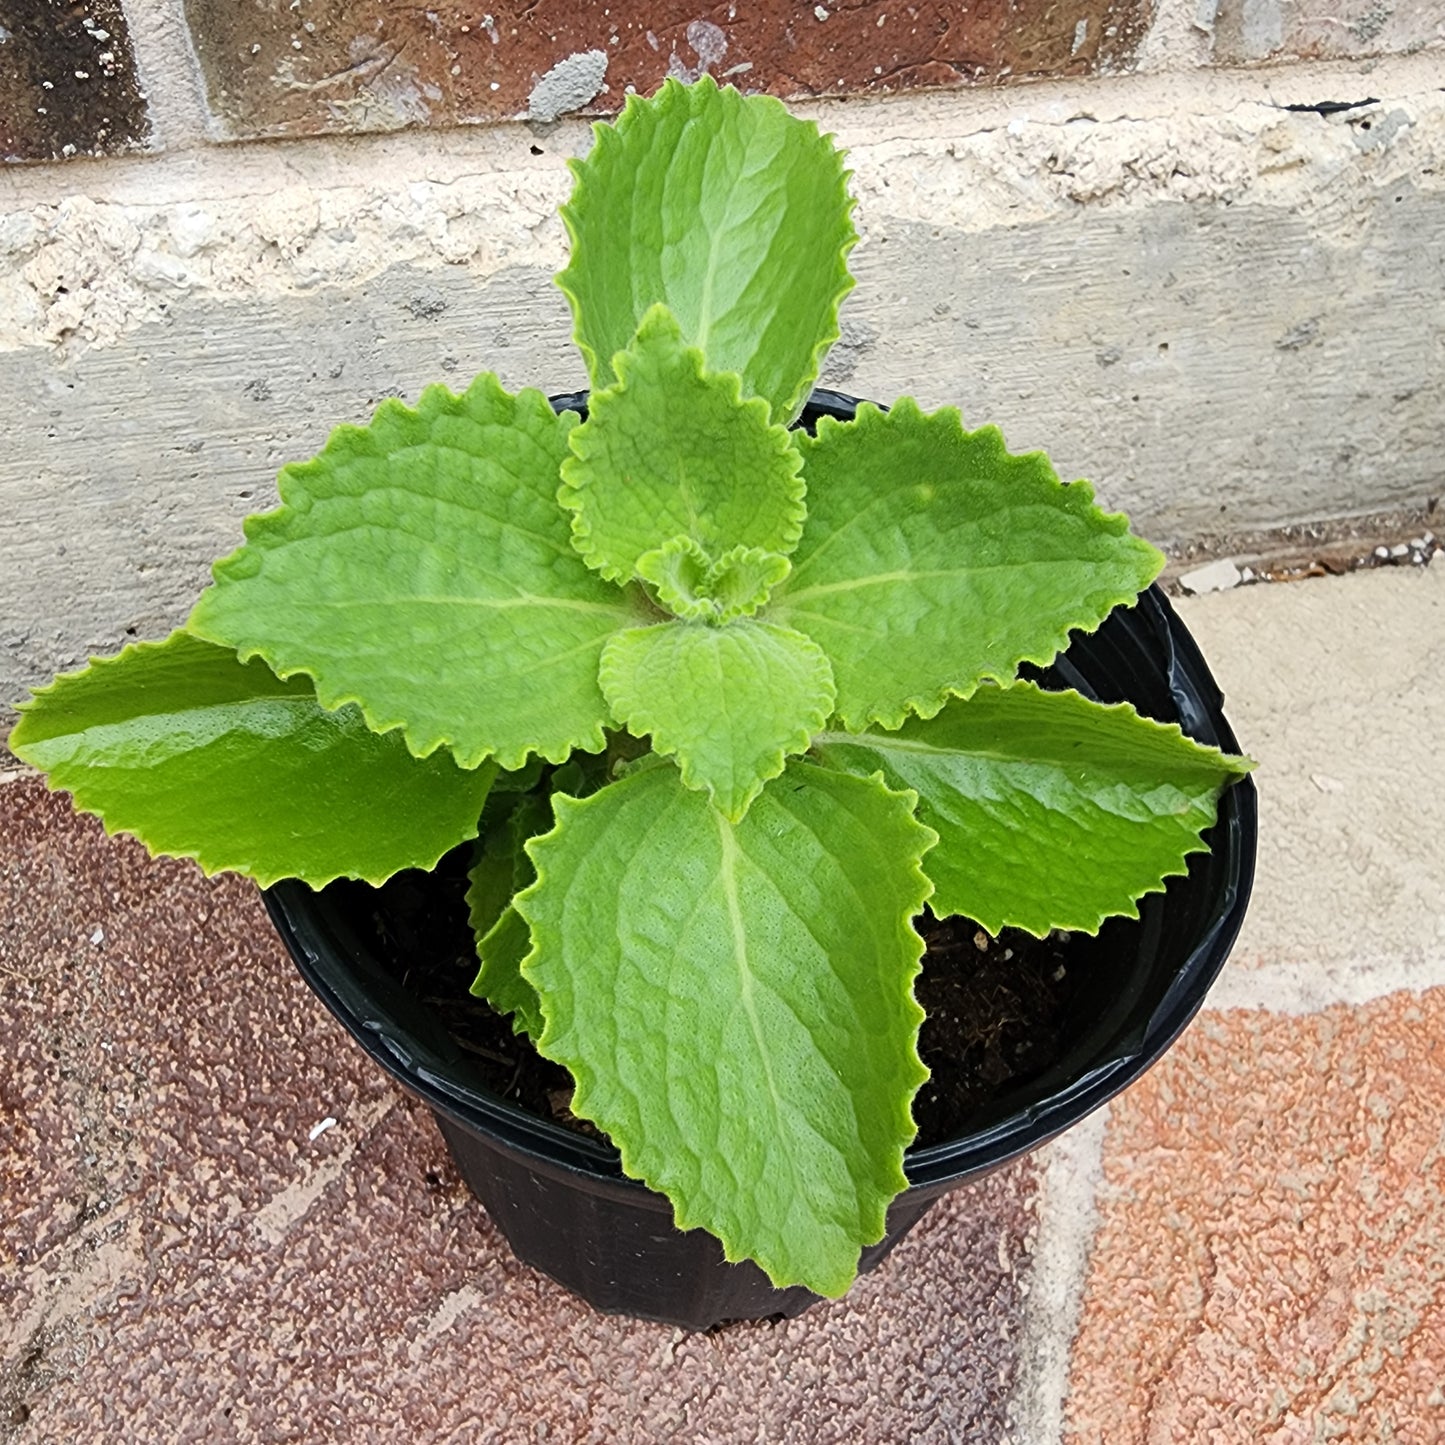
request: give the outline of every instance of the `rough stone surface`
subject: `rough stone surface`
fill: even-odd
[[[1300,4],[1285,0],[1203,0],[1199,12],[1212,19],[1214,59],[1227,64],[1286,58],[1362,57],[1445,46],[1445,17],[1437,0],[1329,0],[1325,3]]]
[[[1113,1106],[1105,1154],[1100,1228],[1090,1264],[1082,1322],[1074,1349],[1067,1439],[1080,1445],[1204,1441],[1225,1445],[1298,1445],[1315,1440],[1428,1445],[1445,1437],[1445,1144],[1445,988],[1418,995],[1398,994],[1353,1011],[1339,1006],[1303,1020],[1254,1011],[1204,1015],[1161,1064]]]
[[[119,0],[99,0],[80,6],[61,0],[28,0],[0,11],[0,161],[57,160],[119,152],[142,145],[148,134],[145,102],[135,72],[129,32]]]
[[[932,0],[906,5],[870,0],[823,6],[719,5],[700,7],[678,0],[661,0],[610,10],[576,0],[496,0],[490,12],[448,0],[423,8],[365,0],[264,0],[240,7],[231,0],[187,0],[186,9],[214,111],[231,137],[377,130],[525,116],[537,81],[577,57],[600,52],[607,60],[605,83],[571,90],[569,105],[531,114],[546,121],[570,108],[603,115],[619,109],[629,89],[648,94],[669,75],[692,80],[705,71],[753,90],[794,98],[834,94],[861,94],[1128,68],[1152,14],[1150,0],[981,0],[966,9]]]
[[[1425,568],[1387,569],[1332,580],[1245,588],[1178,604],[1226,694],[1226,710],[1245,750],[1257,759],[1261,841],[1256,889],[1230,968],[1298,966],[1320,1001],[1345,995],[1351,979],[1374,967],[1417,968],[1445,958],[1445,913],[1441,844],[1445,836],[1445,680],[1445,557]]]
[[[784,1324],[736,1326],[702,1337],[600,1316],[514,1260],[459,1181],[427,1112],[397,1091],[342,1034],[285,961],[252,888],[236,880],[205,881],[189,864],[150,861],[131,840],[110,840],[32,778],[0,784],[0,1198],[0,1440],[12,1445],[110,1441],[376,1441],[767,1442],[792,1445],[998,1440],[1015,1371],[1015,1342],[1033,1224],[1034,1173],[1022,1164],[952,1196],[846,1299]]]
[[[859,279],[825,378],[865,397],[916,393],[927,406],[960,402],[970,422],[997,421],[1015,448],[1047,447],[1065,475],[1087,475],[1153,539],[1420,503],[1440,490],[1445,374],[1434,362],[1445,336],[1445,95],[1390,92],[1391,98],[1371,112],[1289,114],[1253,95],[1209,116],[1132,82],[1108,103],[1069,91],[1026,115],[916,99],[819,110],[851,150],[864,240],[853,256]],[[35,202],[28,169],[0,188],[0,384],[14,401],[1,416],[0,707],[59,668],[135,636],[160,636],[184,616],[212,558],[236,544],[240,515],[270,502],[278,465],[316,450],[333,422],[363,420],[379,398],[495,367],[509,384],[565,389],[581,381],[565,305],[548,280],[565,255],[555,207],[567,191],[566,155],[587,144],[582,125],[534,142],[525,129],[355,141],[342,161],[333,143],[229,151],[221,169],[165,158],[107,171],[86,196]],[[1412,117],[1375,148],[1363,120],[1400,111]]]

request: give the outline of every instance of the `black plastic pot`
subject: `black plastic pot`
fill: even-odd
[[[727,1264],[717,1241],[703,1231],[676,1231],[667,1200],[622,1174],[616,1149],[520,1109],[492,1092],[436,1014],[403,989],[377,955],[372,917],[377,895],[364,885],[341,881],[318,892],[288,880],[264,893],[269,913],[305,979],[370,1055],[433,1110],[462,1173],[518,1256],[603,1310],[700,1330],[724,1321],[798,1315],[818,1298],[802,1287],[776,1291],[755,1264]],[[876,1265],[942,1194],[1025,1153],[1076,1122],[1133,1082],[1165,1052],[1199,1008],[1236,938],[1250,893],[1256,845],[1256,795],[1248,778],[1225,791],[1207,852],[1193,856],[1188,873],[1141,901],[1139,920],[1111,919],[1096,937],[1071,940],[1070,975],[1085,978],[1072,1040],[1050,1069],[1016,1086],[981,1112],[959,1138],[906,1153],[909,1188],[892,1204],[885,1239],[863,1254],[863,1271]],[[1129,701],[1150,718],[1178,723],[1197,740],[1235,751],[1237,743],[1223,715],[1221,695],[1191,638],[1161,592],[1152,588],[1134,608],[1117,610],[1094,634],[1079,637],[1040,677],[1045,685],[1075,688],[1104,702]],[[852,416],[853,399],[818,390],[804,418],[805,426],[821,415]],[[586,398],[566,395],[553,404],[578,408]]]

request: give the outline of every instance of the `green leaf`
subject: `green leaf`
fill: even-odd
[[[890,786],[917,791],[919,817],[940,836],[924,866],[936,889],[931,905],[936,915],[962,913],[996,935],[1003,926],[1021,927],[1041,937],[1054,927],[1095,933],[1109,915],[1138,916],[1137,899],[1162,888],[1166,877],[1186,872],[1186,857],[1204,847],[1199,834],[1214,821],[1220,790],[1253,767],[1249,760],[1191,742],[1178,727],[1145,720],[1129,704],[1103,706],[1072,692],[1054,693],[1020,682],[1009,688],[982,687],[966,701],[955,700],[929,721],[911,719],[893,733],[824,733],[814,741],[821,760],[860,776],[881,772]]]
[[[712,565],[703,549],[688,536],[676,536],[658,548],[641,555],[637,562],[637,572],[640,578],[654,586],[659,604],[675,616],[690,619],[715,618],[717,610],[707,592],[707,581]]]
[[[918,862],[934,836],[913,819],[912,800],[881,785],[796,762],[758,798],[742,823],[731,824],[666,766],[633,773],[583,801],[556,800],[557,828],[530,845],[539,880],[516,900],[535,941],[522,973],[537,987],[547,1023],[537,1047],[569,1068],[577,1082],[572,1112],[595,1121],[619,1145],[625,1170],[671,1199],[679,1228],[704,1227],[720,1238],[729,1259],[754,1258],[778,1286],[802,1284],[828,1296],[842,1295],[855,1275],[860,1248],[882,1237],[888,1203],[904,1186],[903,1149],[913,1136],[910,1100],[926,1073],[915,1052],[920,1010],[911,992],[923,944],[909,924],[929,892]]]
[[[706,790],[728,819],[739,820],[767,781],[782,772],[786,755],[803,752],[831,713],[834,692],[828,660],[814,642],[795,631],[751,619],[720,626],[680,621],[617,633],[605,648],[599,679],[611,708],[635,735],[650,734],[655,751],[677,757],[687,787]]]
[[[896,728],[910,711],[928,718],[952,695],[967,696],[984,680],[1012,681],[1021,662],[1048,663],[1066,643],[1070,629],[1093,631],[1115,606],[1132,600],[1157,573],[1164,559],[1150,544],[1128,534],[1126,517],[1097,509],[1088,483],[1061,484],[1042,453],[1012,457],[995,427],[965,433],[955,409],[925,415],[906,397],[887,414],[864,404],[853,422],[820,421],[816,438],[800,435],[809,512],[790,576],[774,593],[770,617],[815,638],[833,662],[840,718],[851,731],[875,722]]]
[[[686,346],[665,307],[649,311],[630,349],[616,358],[621,382],[591,396],[588,420],[570,435],[573,456],[564,461],[558,501],[572,512],[573,543],[587,564],[612,581],[625,582],[637,575],[640,557],[688,537],[710,558],[737,544],[789,552],[801,534],[804,512],[801,460],[784,428],[771,423],[761,401],[742,402],[736,374],[704,372],[702,353]]]
[[[417,761],[397,735],[370,732],[357,708],[324,711],[306,680],[281,681],[261,663],[241,664],[232,652],[178,632],[164,642],[134,644],[36,692],[9,737],[15,754],[49,774],[52,786],[72,792],[77,808],[100,815],[110,832],[131,832],[154,853],[195,859],[206,872],[240,871],[264,886],[294,876],[317,888],[342,875],[378,884],[401,868],[432,866],[449,848],[474,835],[495,767],[464,771],[447,755]]]
[[[537,992],[519,970],[532,949],[531,931],[515,905],[508,905],[491,929],[478,940],[477,949],[481,966],[471,989],[474,994],[485,997],[497,1012],[511,1015],[514,1032],[525,1033],[534,1040],[541,1035],[545,1022]]]
[[[307,671],[328,708],[355,701],[378,732],[400,727],[417,757],[448,745],[465,767],[493,754],[504,768],[519,768],[531,751],[558,762],[574,747],[600,749],[608,713],[595,679],[602,645],[617,628],[642,619],[643,603],[598,580],[577,558],[554,494],[574,414],[555,415],[539,391],[510,396],[489,373],[458,398],[441,386],[426,389],[415,411],[393,400],[382,404],[368,428],[339,427],[319,457],[281,471],[281,508],[247,520],[247,545],[214,567],[215,585],[203,593],[188,624],[191,631],[249,657],[260,656],[283,677]]]
[[[573,245],[570,264],[557,278],[574,311],[576,340],[585,358],[594,392],[612,384],[614,356],[626,348],[651,305],[663,301],[679,319],[685,340],[703,350],[712,371],[739,373],[746,393],[765,398],[774,420],[787,425],[800,413],[828,347],[838,338],[837,308],[853,284],[844,260],[856,240],[841,154],[813,122],[794,119],[778,101],[719,88],[707,76],[691,87],[668,80],[651,100],[631,96],[615,125],[594,127],[595,145],[587,158],[571,162],[577,185],[562,213]]]
[[[773,590],[791,572],[791,565],[786,557],[758,548],[738,546],[724,554],[710,570],[706,582],[707,591],[717,605],[719,618],[724,621],[753,615],[767,603]]]
[[[553,826],[550,800],[537,793],[517,797],[509,808],[483,820],[483,835],[476,850],[466,897],[480,965],[470,991],[486,999],[498,1013],[511,1014],[514,1030],[535,1036],[541,1033],[542,1021],[536,992],[520,973],[520,965],[531,948],[530,932],[512,903],[513,895],[533,882],[535,871],[525,849],[525,842]]]

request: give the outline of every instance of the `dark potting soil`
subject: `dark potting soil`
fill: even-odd
[[[931,1075],[914,1099],[913,1111],[921,1147],[958,1136],[981,1107],[1050,1066],[1058,1056],[1077,980],[1071,976],[1067,937],[1057,934],[1041,940],[1010,928],[994,939],[975,923],[957,916],[939,921],[926,912],[916,925],[927,946],[915,993],[927,1016],[920,1029],[919,1052]],[[373,915],[382,960],[404,988],[439,1013],[452,1038],[472,1059],[490,1089],[527,1110],[596,1137],[597,1129],[570,1114],[571,1077],[563,1067],[540,1057],[525,1035],[514,1034],[510,1022],[468,991],[477,967],[465,896],[470,853],[465,846],[447,855],[432,873],[405,871],[382,886]]]

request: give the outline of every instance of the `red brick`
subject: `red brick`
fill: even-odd
[[[57,159],[122,151],[140,146],[149,135],[145,104],[136,76],[127,26],[118,0],[98,0],[80,6],[67,0],[29,0],[0,10],[0,159],[8,161]]]
[[[629,87],[648,94],[670,73],[693,77],[703,68],[746,88],[792,98],[831,94],[887,93],[903,89],[1127,68],[1152,16],[1152,0],[980,0],[966,8],[931,0],[907,5],[878,0],[824,6],[695,5],[659,0],[642,5],[605,7],[576,0],[498,0],[489,11],[447,0],[428,6],[401,6],[381,0],[274,0],[187,0],[186,8],[214,110],[232,136],[293,135],[512,118],[524,114],[536,80],[571,55],[598,49],[609,58],[604,88],[584,111],[602,115],[618,110]]]

